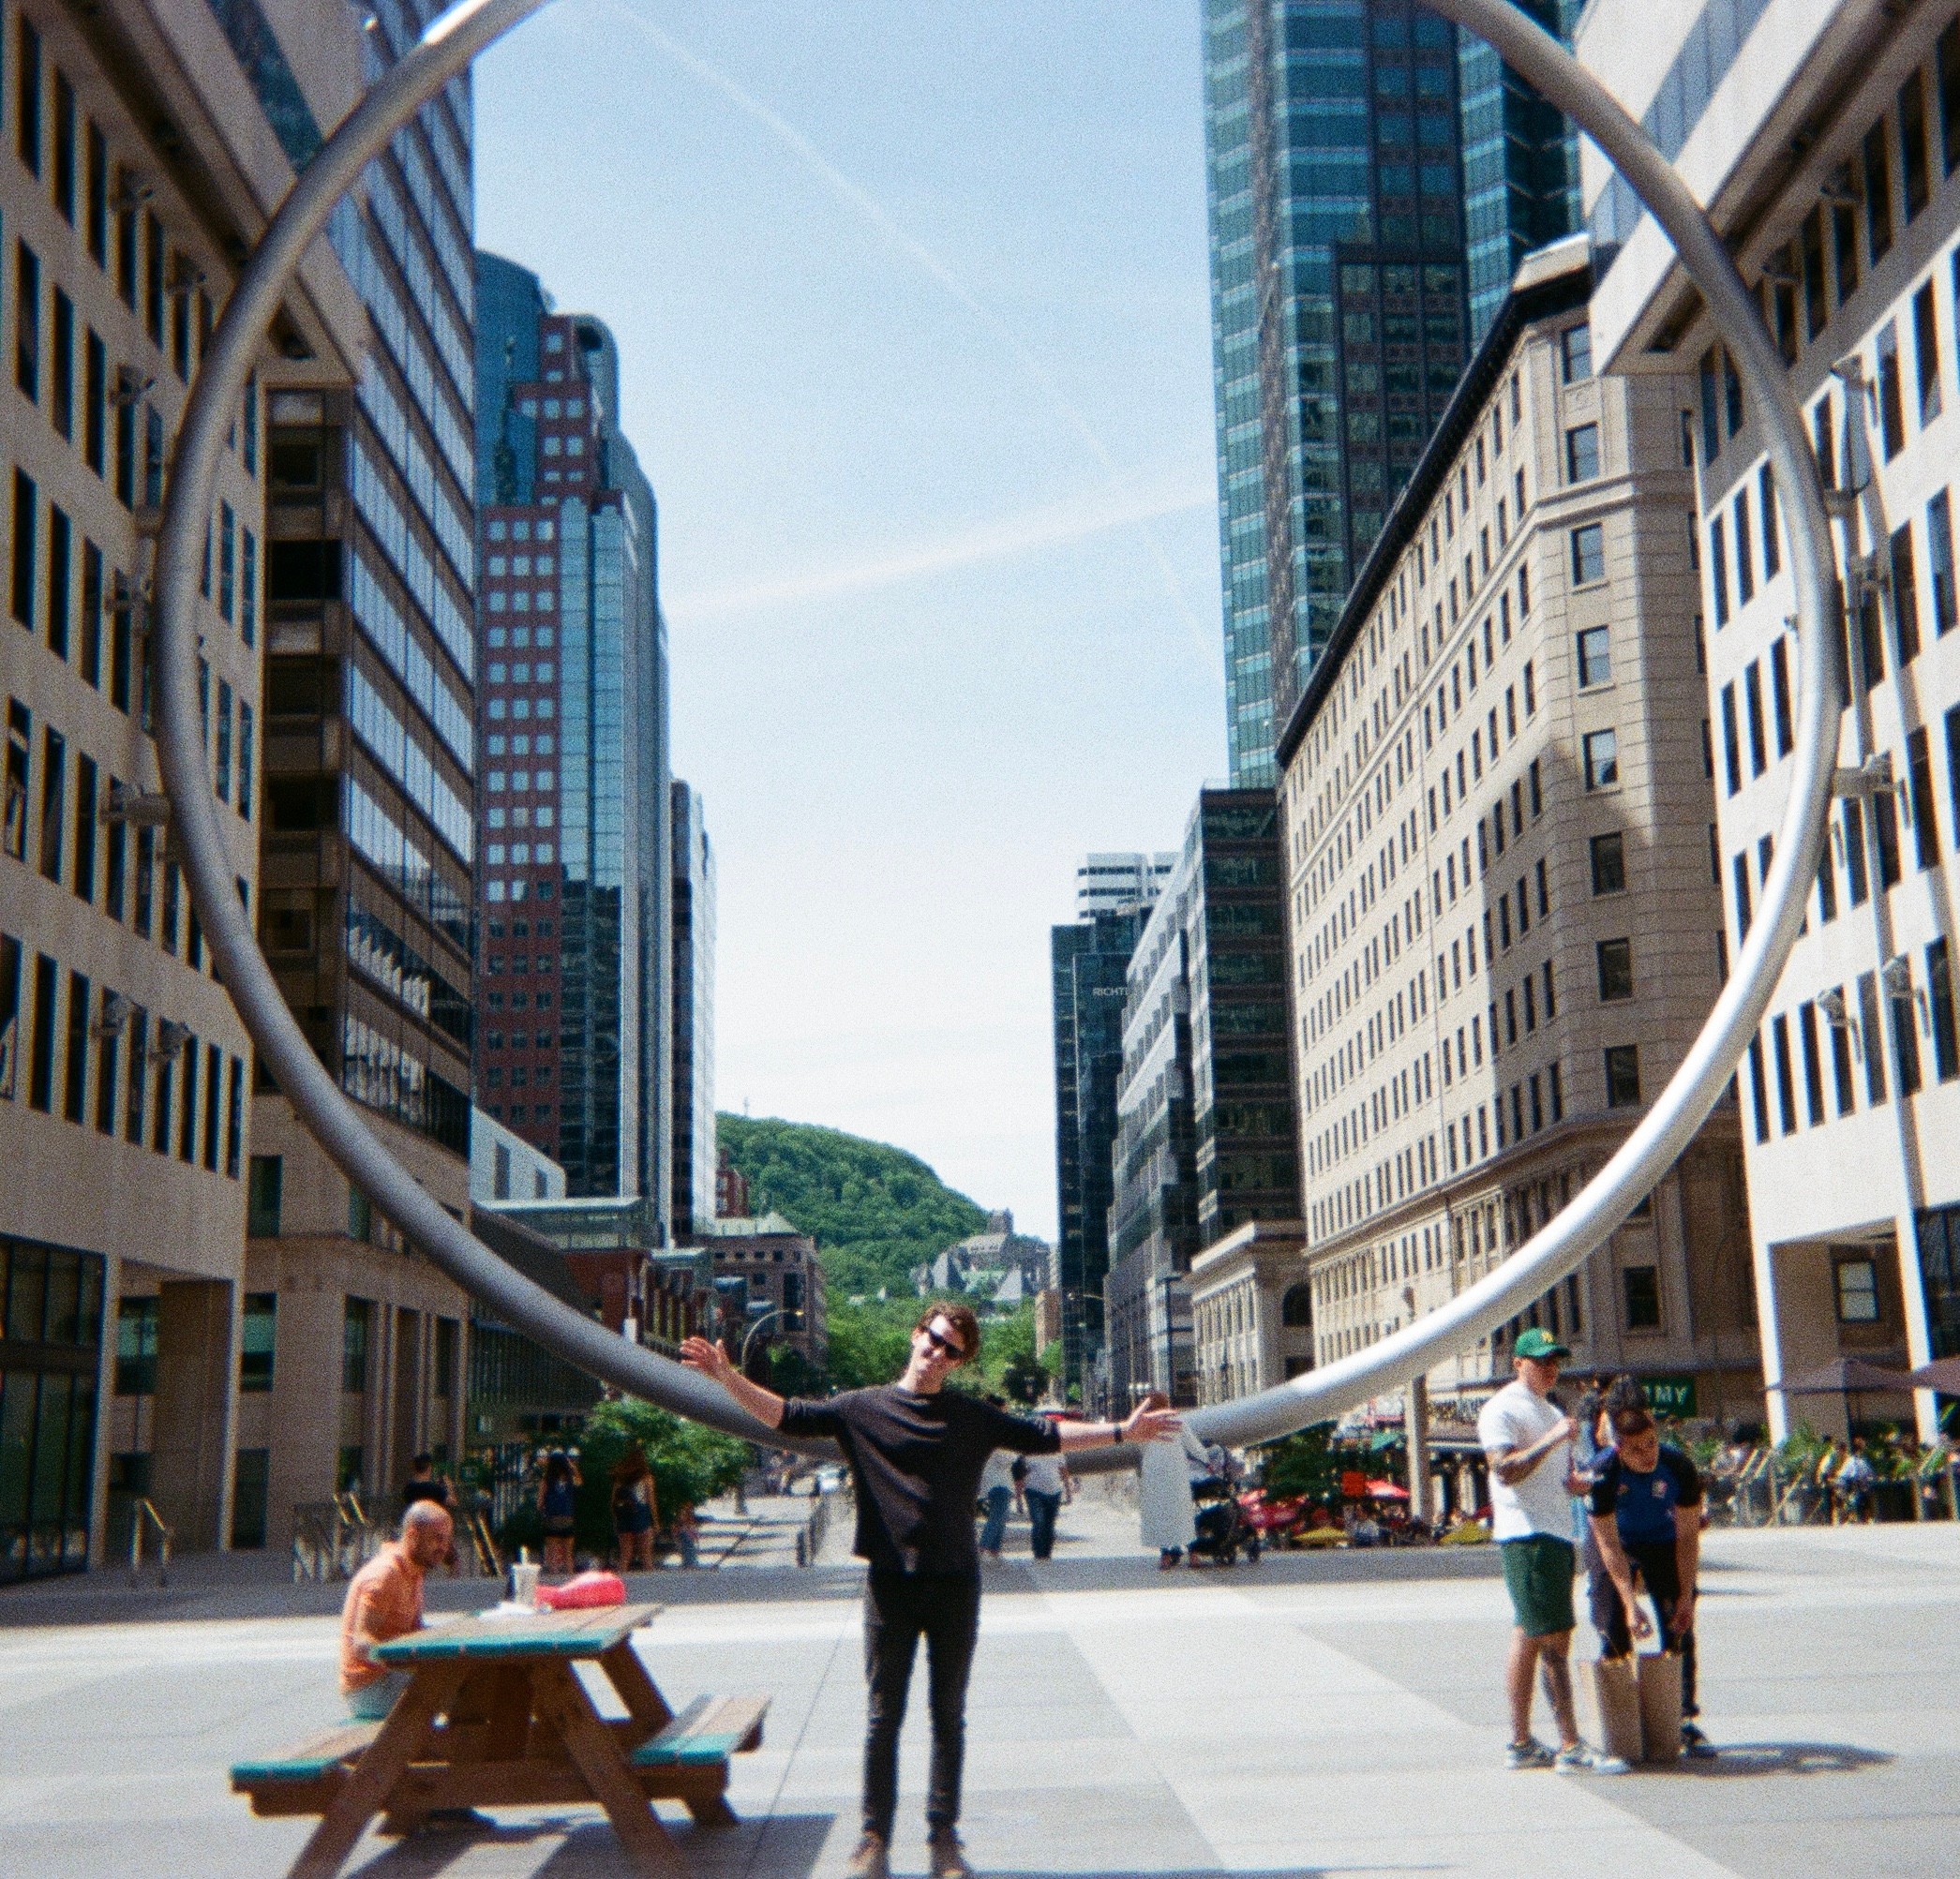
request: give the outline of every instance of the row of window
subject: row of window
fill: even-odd
[[[101,770],[95,759],[78,751],[70,766],[67,738],[50,725],[41,726],[38,823],[33,821],[35,740],[32,712],[17,699],[7,699],[4,782],[0,782],[0,853],[37,869],[51,882],[69,885],[77,897],[119,922],[127,918],[139,938],[157,937],[166,952],[177,955],[180,919],[188,913],[188,964],[201,970],[204,962],[201,930],[175,860],[164,860],[160,910],[156,887],[162,832],[155,827],[133,827],[112,808],[129,786]],[[250,815],[252,730],[248,706],[241,713],[236,789],[241,813]],[[229,686],[220,686],[219,781],[227,800],[233,790]]]
[[[1772,1083],[1773,1080],[1775,1132],[1787,1137],[1799,1132],[1798,1080],[1801,1073],[1803,1122],[1812,1128],[1859,1112],[1858,1084],[1863,1083],[1864,1108],[1883,1106],[1894,1088],[1901,1098],[1919,1094],[1925,1079],[1920,1038],[1930,1040],[1935,1079],[1942,1083],[1960,1080],[1960,1029],[1956,1021],[1949,942],[1943,937],[1923,948],[1923,983],[1914,984],[1911,957],[1901,954],[1878,972],[1860,974],[1853,985],[1834,987],[1795,1007],[1793,1045],[1791,1013],[1776,1014],[1749,1044],[1749,1080],[1754,1134],[1758,1143],[1768,1143],[1773,1136]],[[1827,1117],[1827,1081],[1833,1107]],[[1888,1081],[1888,1048],[1893,1074]]]
[[[86,975],[71,969],[64,976],[55,959],[37,951],[30,965],[24,946],[10,935],[0,934],[0,1097],[25,1100],[30,1108],[82,1126],[92,1118],[97,1131],[168,1156],[173,1150],[184,1163],[238,1178],[244,1140],[245,1064],[215,1043],[202,1044],[187,1027],[157,1017],[107,987],[95,988]]]

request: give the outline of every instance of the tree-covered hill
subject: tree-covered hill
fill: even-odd
[[[956,1242],[985,1228],[987,1214],[970,1199],[945,1186],[929,1165],[897,1148],[814,1125],[720,1114],[717,1119],[718,1140],[749,1184],[751,1209],[758,1215],[774,1208],[816,1240],[830,1298],[834,1302],[888,1289],[894,1297],[911,1294],[910,1271]]]

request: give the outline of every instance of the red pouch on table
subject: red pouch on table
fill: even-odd
[[[551,1610],[592,1608],[621,1604],[625,1602],[626,1588],[621,1575],[609,1571],[591,1571],[577,1575],[558,1587],[540,1586],[534,1594],[536,1605]]]

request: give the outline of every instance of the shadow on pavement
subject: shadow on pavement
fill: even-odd
[[[1892,1763],[1895,1757],[1887,1752],[1841,1744],[1809,1743],[1775,1743],[1768,1744],[1722,1744],[1718,1756],[1704,1760],[1683,1760],[1677,1765],[1678,1770],[1702,1779],[1853,1773]]]
[[[532,1879],[608,1879],[636,1872],[609,1824],[583,1809],[576,1816],[551,1814],[470,1831],[425,1831],[395,1842],[366,1863],[349,1870],[349,1879],[435,1879],[474,1853],[471,1871],[486,1852],[557,1842],[535,1867],[526,1867]],[[759,1873],[765,1879],[810,1879],[831,1830],[834,1817],[829,1814],[794,1814],[744,1820],[733,1829],[696,1830],[666,1817],[684,1871],[711,1879]]]

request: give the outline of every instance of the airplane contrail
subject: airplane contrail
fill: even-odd
[[[1208,488],[1173,487],[1155,491],[1123,491],[1087,502],[1077,497],[977,526],[949,536],[841,563],[737,587],[681,593],[666,603],[671,615],[694,619],[822,599],[887,587],[994,560],[1007,559],[1211,507],[1216,494]]]
[[[858,214],[983,326],[1036,383],[1119,490],[1127,485],[1126,473],[1092,425],[1034,352],[929,248],[905,231],[877,200],[836,167],[801,129],[623,0],[600,0],[603,8],[771,133],[840,203]],[[1166,591],[1183,621],[1201,658],[1209,668],[1220,649],[1194,614],[1175,568],[1147,517],[1140,515],[1134,522],[1160,571]]]

